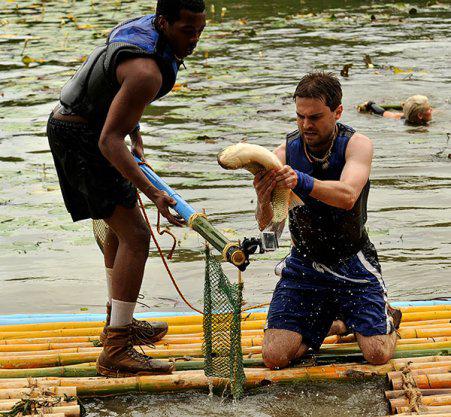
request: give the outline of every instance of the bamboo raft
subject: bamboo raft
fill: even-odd
[[[15,407],[28,405],[30,410],[49,417],[79,416],[81,411],[76,398],[121,394],[131,392],[147,392],[154,393],[195,389],[206,389],[210,384],[203,372],[202,337],[202,315],[169,315],[157,318],[168,322],[170,331],[161,341],[157,342],[154,349],[144,348],[145,352],[153,357],[174,362],[177,370],[171,375],[161,375],[111,379],[96,376],[95,362],[101,350],[99,339],[104,323],[100,321],[53,322],[9,324],[0,326],[0,413],[11,410]],[[439,305],[402,306],[403,318],[399,331],[399,339],[394,359],[382,366],[372,366],[365,363],[353,335],[327,337],[318,354],[307,356],[304,362],[292,368],[274,371],[264,368],[261,353],[264,327],[266,312],[255,312],[242,314],[242,344],[247,387],[251,388],[278,382],[364,378],[387,376],[392,388],[386,395],[392,413],[407,415],[412,412],[432,416],[451,416],[451,302]],[[224,380],[213,379],[213,386],[220,387],[224,385]],[[148,321],[157,319],[149,316]],[[21,415],[33,414],[28,412]]]

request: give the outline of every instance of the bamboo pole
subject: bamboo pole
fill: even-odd
[[[79,347],[92,347],[94,346],[92,342],[82,342],[80,343],[55,343],[33,344],[24,344],[8,345],[4,345],[0,346],[0,355],[4,353],[15,352],[35,351],[50,350],[70,348]]]
[[[9,325],[0,325],[0,332],[11,332],[34,331],[54,330],[65,329],[75,329],[105,327],[105,321],[98,321],[96,322],[54,322],[31,324]],[[193,315],[189,316],[167,316],[146,318],[141,321],[151,322],[160,321],[166,322],[170,326],[181,326],[200,325],[203,321],[203,315]],[[252,321],[265,321],[267,317],[267,313],[242,313],[242,323]]]
[[[446,415],[451,413],[451,407],[449,406],[422,406],[421,409],[421,414],[423,415],[427,415],[428,417],[431,415],[438,414],[442,414]],[[411,406],[402,406],[396,408],[396,414],[402,414],[409,413],[411,412],[410,407]],[[412,415],[417,415],[416,413]]]
[[[408,366],[410,370],[425,369],[432,369],[444,367],[450,367],[451,365],[451,360],[447,360],[449,361],[445,361],[423,362],[413,362],[408,365]],[[401,366],[396,363],[394,363],[394,368],[398,371],[402,371],[405,369],[406,365],[401,365]]]
[[[9,325],[0,325],[0,332],[19,331],[31,331],[80,328],[103,327],[106,321],[97,321],[93,322],[85,321],[81,322],[73,321],[71,322],[53,322],[29,324]],[[451,304],[444,304],[442,305],[420,306],[403,306],[398,308],[404,313],[403,321],[408,322],[418,317],[418,321],[431,320],[430,317],[435,317],[444,314],[447,319],[451,318],[445,312],[451,312]],[[141,319],[144,321],[163,321],[170,325],[184,325],[201,324],[203,319],[202,315],[190,315],[186,316],[163,316]],[[267,316],[267,312],[242,313],[242,321],[262,320],[266,320]],[[411,315],[413,313],[418,315]]]
[[[434,355],[427,356],[425,355],[421,357],[404,358],[394,359],[390,360],[398,366],[403,367],[409,365],[407,364],[419,363],[440,362],[445,361],[449,361],[450,357],[448,356]]]
[[[45,354],[45,352],[62,353],[64,352],[69,353],[88,351],[82,349],[90,349],[94,348],[93,343],[88,342],[86,343],[60,343],[38,344],[8,345],[0,346],[0,357],[16,355],[20,354],[20,356]],[[446,348],[451,347],[451,337],[438,337],[434,338],[404,339],[397,340],[398,349],[409,350],[414,350],[430,348]],[[176,338],[174,339],[163,339],[155,344],[157,350],[170,349],[182,350],[185,349],[200,349],[202,346],[202,338]],[[323,350],[331,349],[344,351],[350,349],[355,351],[358,347],[358,343],[327,343],[322,345]],[[263,337],[258,336],[252,337],[243,337],[242,347],[262,346]]]
[[[416,327],[431,326],[445,325],[445,326],[450,324],[450,320],[448,319],[436,319],[434,320],[426,320],[407,322],[402,322],[401,320],[400,326],[401,328],[408,327]]]
[[[37,397],[52,396],[57,396],[61,397],[66,395],[70,397],[74,397],[77,395],[75,387],[49,387],[51,388],[40,389],[30,388],[8,389],[0,389],[0,399],[13,399],[22,398],[25,396],[33,398]]]
[[[117,379],[97,378],[41,378],[35,379],[31,378],[5,379],[0,379],[0,388],[9,389],[31,387],[43,387],[50,386],[54,387],[65,386],[76,387],[78,395],[85,396],[108,395],[134,391],[159,392],[198,388],[205,388],[208,384],[202,371],[183,371],[168,375],[158,375],[146,377],[121,378]],[[347,379],[357,377],[368,377],[378,375],[383,375],[395,369],[398,361],[392,360],[388,364],[381,366],[361,365],[357,364],[339,365],[331,365],[311,367],[291,368],[278,371],[271,371],[266,369],[246,368],[245,372],[249,387],[272,382],[279,382],[318,379]],[[434,385],[433,375],[429,375],[428,386]],[[215,385],[220,385],[220,380],[215,380]]]
[[[423,389],[450,388],[451,388],[451,373],[444,373],[442,374],[418,375],[412,376],[418,388]],[[400,378],[393,378],[390,382],[393,389],[396,390],[402,389],[403,385],[403,380]]]
[[[442,305],[410,306],[406,306],[396,307],[398,308],[404,313],[420,312],[441,311],[451,310],[451,305],[449,304],[442,304]]]
[[[28,339],[55,340],[62,337],[66,339],[74,337],[78,339],[84,337],[93,340],[97,340],[101,332],[102,328],[83,328],[81,329],[68,329],[22,332],[6,332],[0,333],[0,341],[4,344],[8,344],[7,341],[14,340],[13,344],[22,339]],[[418,338],[447,337],[451,336],[451,326],[444,324],[425,326],[420,328],[416,327],[410,327],[400,328],[398,332],[402,338]],[[169,328],[168,334],[171,338],[176,337],[203,337],[202,325],[191,325],[189,326],[173,326]],[[248,322],[244,322],[242,330],[243,336],[247,337],[254,336],[263,336],[263,331],[264,321],[255,320]],[[338,340],[334,335],[332,340]]]
[[[451,388],[447,388],[449,389],[422,389],[418,391],[420,391],[422,396],[439,395],[451,395]],[[402,390],[386,391],[385,390],[385,395],[386,399],[391,399],[404,397],[407,398],[407,391],[403,389]]]
[[[31,338],[14,339],[4,340],[0,340],[0,346],[6,346],[20,344],[38,344],[61,343],[84,343],[88,342],[92,343],[100,340],[98,336],[73,336],[71,337],[55,337]]]
[[[20,417],[22,417],[66,417],[65,413],[52,413],[50,414],[46,413],[44,414],[39,414],[38,416],[35,414],[34,416],[32,415],[24,415]]]
[[[447,326],[449,327],[429,328],[431,329],[425,328],[420,329],[416,328],[399,328],[398,332],[402,338],[419,338],[442,337],[447,337],[451,336],[451,326]]]
[[[77,352],[50,353],[35,355],[22,355],[0,356],[0,369],[40,368],[45,367],[72,365],[85,362],[95,362],[102,349],[100,348],[93,348],[86,351]],[[155,349],[144,348],[144,352],[149,353],[155,358],[165,358],[189,356],[194,357],[203,357],[202,349],[181,350],[169,349],[159,351]],[[261,354],[261,346],[255,346],[253,347],[243,347],[243,354]]]
[[[420,369],[415,369],[408,371],[413,375],[420,375],[439,374],[443,373],[443,374],[451,371],[451,366],[445,366],[441,367],[428,368]],[[387,377],[389,381],[393,379],[399,379],[403,373],[403,371],[392,371],[387,374]]]
[[[29,400],[36,403],[46,401],[50,403],[55,403],[54,406],[73,406],[78,405],[77,400],[66,401],[61,398],[57,397],[48,397],[44,398],[38,398]],[[9,400],[0,402],[0,411],[7,411],[14,407],[18,402],[23,401],[27,401],[21,398],[17,398]]]
[[[429,406],[438,406],[451,405],[451,395],[433,395],[429,396],[423,396],[418,399],[419,404]],[[405,398],[396,398],[394,399],[390,399],[389,402],[392,413],[396,410],[397,407],[403,407],[409,405],[409,399]]]
[[[445,341],[447,342],[424,343],[422,344],[397,344],[396,351],[412,351],[432,349],[451,349],[451,342]],[[323,345],[320,349],[320,353],[336,354],[345,353],[355,353],[360,352],[360,348],[357,344],[353,344],[353,346],[327,345]]]

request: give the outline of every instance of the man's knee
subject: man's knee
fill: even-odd
[[[264,346],[262,352],[263,361],[266,367],[270,369],[279,369],[287,367],[290,363],[291,359],[286,351],[282,351],[275,346]]]
[[[374,365],[381,365],[385,364],[393,357],[393,353],[391,350],[385,349],[370,349],[363,351],[363,355],[366,361],[371,364]]]
[[[396,335],[397,334],[393,333],[389,335],[384,335],[367,337],[363,337],[357,334],[357,339],[361,348],[364,357],[366,361],[373,365],[382,365],[388,362],[393,356],[395,350],[396,344]]]
[[[278,369],[287,367],[293,359],[295,359],[301,346],[302,338],[300,334],[291,331],[279,329],[268,329],[265,333],[262,350],[262,355],[265,366],[271,369]]]

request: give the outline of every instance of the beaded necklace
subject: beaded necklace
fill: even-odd
[[[331,137],[331,142],[330,146],[323,157],[322,158],[318,158],[309,153],[305,140],[303,140],[303,145],[305,154],[310,163],[313,163],[320,164],[321,168],[321,169],[326,170],[329,166],[329,158],[331,154],[334,143],[337,136],[338,130],[336,125],[334,131]]]

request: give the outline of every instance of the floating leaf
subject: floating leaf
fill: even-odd
[[[22,57],[22,61],[27,67],[32,63],[44,63],[47,61],[44,59],[33,58],[27,55],[26,55]]]
[[[77,24],[76,27],[78,30],[85,30],[94,29],[94,26],[89,24]]]
[[[391,67],[391,68],[395,75],[396,74],[410,74],[414,72],[413,69],[406,69],[406,70],[396,67]]]
[[[172,89],[172,91],[179,91],[183,90],[185,91],[189,91],[189,89],[186,83],[175,83]]]

